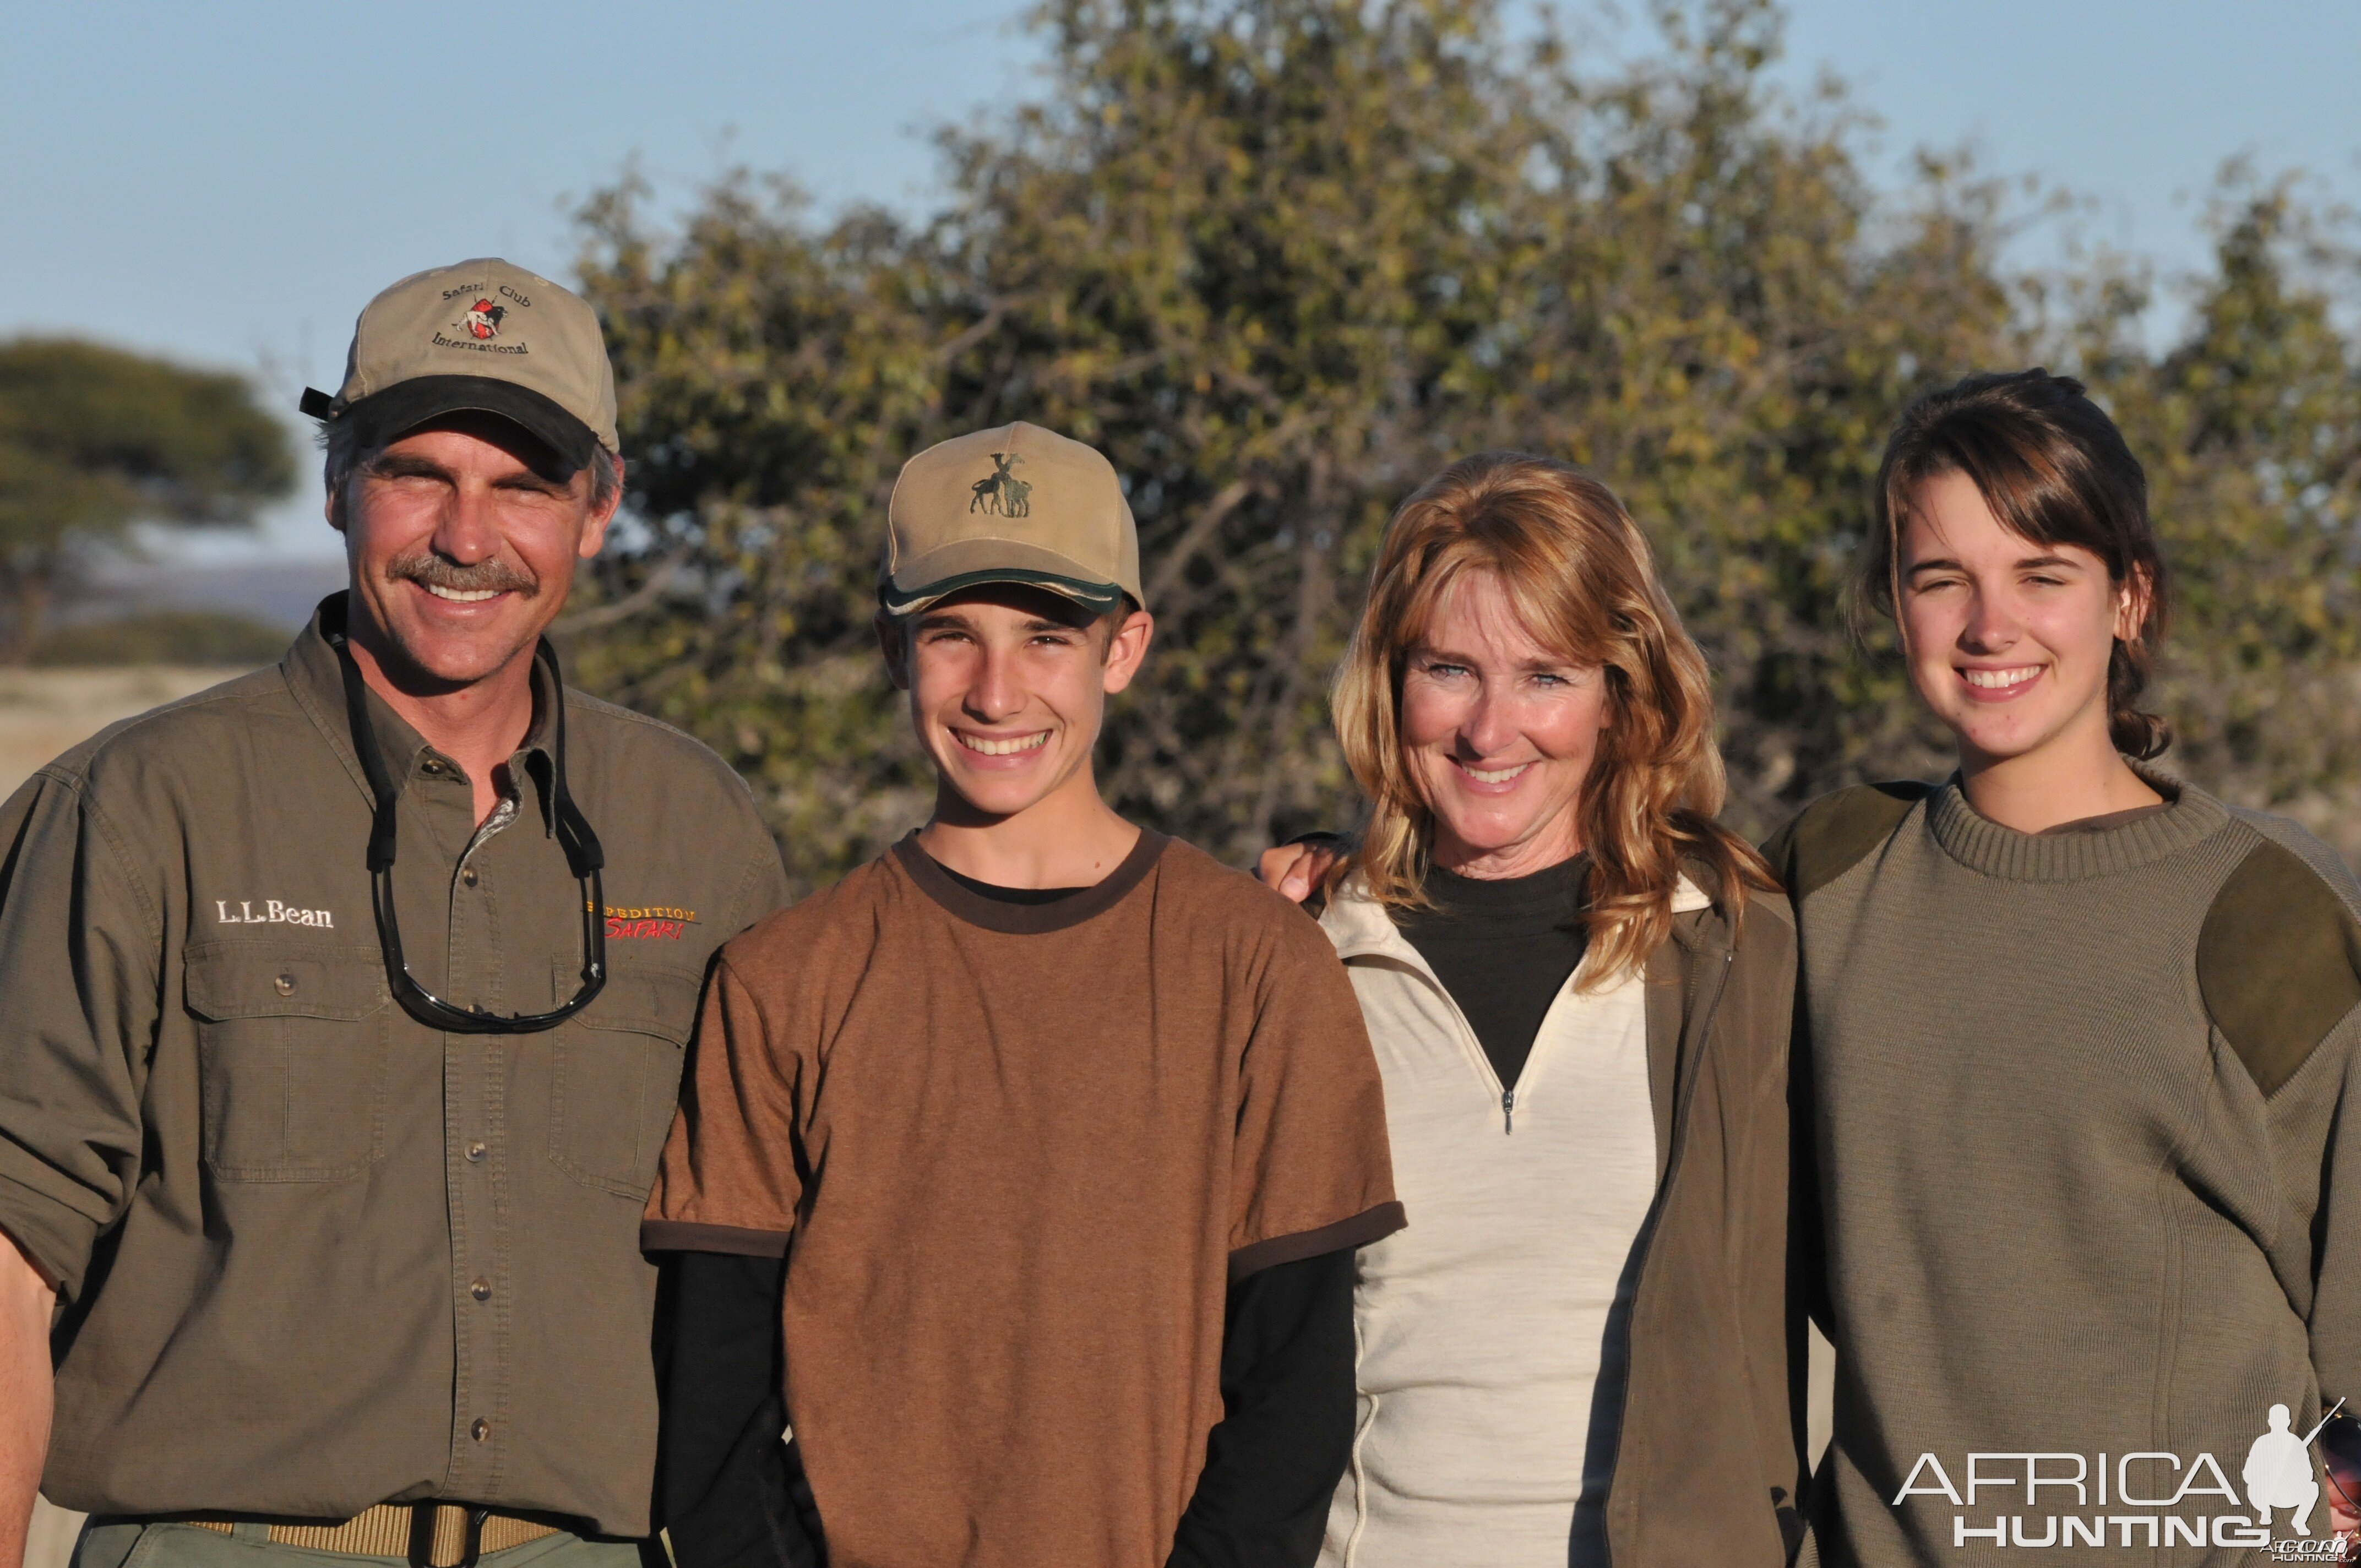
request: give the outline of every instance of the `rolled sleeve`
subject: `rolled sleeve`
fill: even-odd
[[[158,1022],[156,905],[127,873],[122,842],[71,781],[43,773],[0,806],[0,1225],[71,1298],[78,1295],[96,1241],[124,1212],[136,1184],[143,1141],[141,1104],[147,1058]]]

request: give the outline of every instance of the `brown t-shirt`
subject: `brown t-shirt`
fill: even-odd
[[[961,887],[908,841],[827,892],[763,922],[726,948],[709,986],[689,1076],[642,1232],[648,1247],[781,1255],[793,1242],[784,1307],[787,1409],[837,1568],[921,1563],[983,1568],[1159,1568],[1223,1412],[1218,1380],[1226,1284],[1260,1267],[1376,1240],[1403,1223],[1392,1188],[1379,1080],[1350,984],[1319,928],[1277,895],[1188,846],[1146,832],[1130,856],[1100,885],[1048,905],[1003,905]]]

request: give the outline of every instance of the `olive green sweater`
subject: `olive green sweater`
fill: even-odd
[[[1803,995],[1795,1047],[1809,1213],[1798,1218],[1826,1285],[1817,1310],[1839,1354],[1833,1442],[1811,1496],[1817,1559],[1827,1565],[2011,1563],[2051,1536],[2042,1563],[2209,1564],[2267,1561],[2230,1516],[2256,1519],[2240,1472],[2275,1403],[2289,1406],[2300,1436],[2337,1397],[2361,1397],[2361,1103],[2360,887],[2331,851],[2298,828],[2158,778],[2169,808],[2102,830],[2028,837],[1980,817],[1955,784],[1850,789],[1812,805],[1768,847],[1797,908]],[[2314,1538],[2330,1531],[2324,1493],[2308,1522]]]

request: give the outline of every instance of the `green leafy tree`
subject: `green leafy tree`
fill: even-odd
[[[660,248],[642,229],[634,185],[607,193],[585,214],[595,247],[584,282],[603,313],[618,373],[620,425],[642,532],[635,548],[611,548],[599,563],[606,604],[570,618],[578,677],[706,739],[753,783],[798,872],[820,879],[907,825],[925,799],[870,638],[882,518],[898,465],[937,430],[945,348],[936,316],[940,280],[918,242],[879,214],[862,214],[822,234],[806,225],[803,200],[790,184],[744,181],[718,190],[674,242]]]
[[[249,384],[240,377],[195,371],[153,358],[77,340],[26,337],[0,344],[0,663],[22,663],[37,641],[61,575],[82,551],[122,541],[136,522],[211,528],[248,526],[261,505],[290,493],[295,474],[286,429],[258,408]]]
[[[2355,720],[2356,674],[2361,674],[2361,359],[2337,322],[2337,280],[2355,277],[2356,258],[2325,218],[2302,207],[2293,181],[2266,184],[2234,168],[2216,198],[2214,270],[2196,283],[2184,334],[2153,357],[2130,345],[2147,303],[2143,289],[2118,280],[2099,290],[2075,323],[2076,353],[2148,470],[2152,502],[2177,587],[2178,613],[2158,686],[2177,739],[2170,763],[2237,800],[2293,812],[2352,856],[2361,846],[2351,806],[2361,773],[2361,724]]]
[[[2158,496],[2184,564],[2193,646],[2168,688],[2197,760],[2256,799],[2347,787],[2355,728],[2327,702],[2352,662],[2331,560],[2349,541],[2352,359],[2323,292],[2289,280],[2295,212],[2283,191],[2224,221],[2223,269],[2189,342],[2158,357],[2137,348],[2145,294],[2102,269],[2044,291],[2000,267],[2001,196],[1962,166],[1931,158],[1900,193],[1872,191],[1856,161],[1858,123],[1836,90],[1798,104],[1770,88],[1781,16],[1758,0],[1664,6],[1656,51],[1597,66],[1554,31],[1517,33],[1483,0],[1053,0],[1035,13],[1049,60],[1043,95],[974,133],[945,135],[950,198],[922,225],[863,210],[822,225],[783,179],[726,181],[675,234],[658,231],[628,183],[587,210],[584,281],[609,327],[643,534],[608,565],[575,634],[587,676],[714,741],[756,784],[802,880],[829,878],[923,816],[925,782],[870,644],[882,510],[900,461],[934,439],[1023,417],[1104,448],[1130,484],[1160,645],[1110,727],[1104,773],[1121,808],[1241,861],[1277,834],[1351,813],[1323,698],[1384,521],[1405,493],[1453,455],[1504,445],[1572,457],[1616,486],[1654,539],[1669,584],[1719,675],[1736,822],[1758,832],[1834,784],[1945,765],[1877,631],[1857,646],[1841,596],[1885,428],[1910,396],[1972,368],[2081,363],[2157,455]],[[2318,681],[2315,734],[2278,739],[2270,691],[2224,695],[2241,670]],[[2311,554],[2275,565],[2267,554],[2300,539]]]

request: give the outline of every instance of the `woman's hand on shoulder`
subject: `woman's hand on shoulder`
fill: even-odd
[[[1340,837],[1326,833],[1303,836],[1263,851],[1254,871],[1257,879],[1294,903],[1302,904],[1323,883],[1326,876],[1345,850]]]

